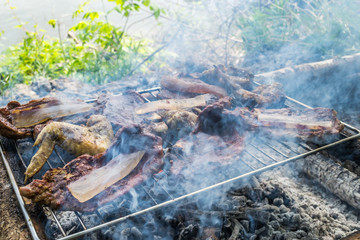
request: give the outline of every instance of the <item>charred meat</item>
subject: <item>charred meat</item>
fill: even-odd
[[[36,179],[29,184],[20,188],[21,195],[29,199],[34,203],[39,203],[49,206],[54,209],[88,211],[92,211],[101,205],[123,195],[129,191],[134,187],[148,179],[153,174],[159,171],[162,166],[162,142],[161,138],[145,132],[138,125],[121,128],[115,136],[116,140],[106,152],[94,156],[84,155],[78,157],[67,164],[62,168],[51,169],[47,171],[41,180]],[[107,188],[89,200],[82,203],[75,198],[68,189],[69,185],[94,170],[104,166],[119,154],[129,154],[144,150],[144,154],[137,166],[126,177]]]
[[[167,126],[167,131],[165,136],[164,137],[167,141],[172,142],[176,141],[180,138],[184,137],[191,133],[194,130],[196,122],[198,116],[195,114],[191,112],[183,110],[171,110],[169,111],[159,112],[159,114],[162,118],[162,119]]]
[[[56,144],[71,154],[78,156],[84,154],[88,154],[93,155],[104,152],[110,145],[113,138],[113,131],[110,123],[103,115],[93,115],[88,120],[86,126],[79,126],[62,122],[52,122],[42,129],[35,142],[34,146],[41,144],[39,149],[32,159],[25,173],[25,183],[27,178],[29,178],[36,174],[43,166],[51,154]]]
[[[163,77],[161,81],[162,92],[161,96],[165,98],[180,98],[191,97],[195,94],[201,94],[208,93],[213,94],[220,98],[227,96],[233,96],[238,104],[246,107],[255,108],[275,108],[282,107],[286,98],[281,84],[275,83],[267,84],[255,87],[251,80],[254,76],[248,71],[232,67],[228,68],[222,65],[215,65],[213,68],[206,70],[201,73],[194,73],[187,76],[180,74],[175,77],[169,76]]]
[[[256,107],[257,108],[274,108],[283,107],[286,97],[283,90],[282,85],[278,83],[273,83],[269,84],[266,84],[258,86],[254,90],[250,91],[240,88],[235,91],[234,95],[238,103],[239,101],[241,105],[252,108]]]
[[[18,139],[21,138],[31,137],[33,129],[33,126],[47,121],[53,119],[71,115],[90,111],[92,109],[92,105],[87,104],[81,101],[61,101],[55,98],[41,98],[43,99],[34,100],[22,105],[16,101],[9,102],[6,107],[0,109],[0,135],[10,138]]]
[[[103,115],[107,117],[107,118],[112,124],[115,130],[115,131],[119,128],[133,124],[141,124],[145,117],[135,114],[134,109],[135,109],[141,106],[145,103],[144,99],[139,94],[134,91],[128,91],[121,95],[113,96],[109,96],[104,102]]]
[[[21,106],[22,105],[18,102],[16,101],[12,101],[8,103],[6,107],[0,108],[0,135],[4,136],[8,138],[20,139],[21,138],[31,137],[33,129],[31,128],[18,128],[13,125],[12,121],[11,110]]]
[[[228,93],[230,94],[238,89],[242,89],[251,90],[252,86],[251,79],[253,79],[253,74],[246,70],[233,67],[227,68],[223,65],[214,65],[214,67],[210,69],[204,71],[198,75],[198,78],[205,82],[209,84],[216,85],[225,88]]]
[[[196,127],[192,134],[177,141],[173,147],[172,151],[178,160],[173,163],[171,170],[173,174],[184,174],[187,170],[188,169],[193,172],[197,170],[202,171],[206,168],[206,171],[212,171],[217,167],[229,165],[238,159],[245,147],[244,141],[244,137],[239,134],[235,127],[236,125],[224,118],[222,118],[222,112],[231,106],[231,100],[229,97],[225,97],[212,104],[208,105],[199,115],[197,120]]]

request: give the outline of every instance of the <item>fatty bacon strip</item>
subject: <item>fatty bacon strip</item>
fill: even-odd
[[[21,195],[35,203],[40,203],[48,206],[53,209],[87,211],[93,211],[98,207],[123,195],[129,191],[134,187],[147,180],[151,175],[160,170],[163,164],[162,155],[163,155],[161,138],[145,132],[139,126],[133,125],[119,130],[115,137],[117,139],[106,152],[93,156],[85,154],[71,161],[62,168],[49,169],[42,178],[34,180],[29,184],[20,188]],[[120,154],[131,154],[142,151],[143,156],[140,161],[132,171],[124,178],[108,187],[87,201],[81,202],[70,193],[69,186],[73,183],[87,175],[91,176],[91,172],[97,169],[104,167]],[[89,181],[95,184],[107,178],[107,176],[97,176],[97,181]],[[73,187],[72,191],[77,191]],[[98,187],[94,185],[94,189]]]
[[[59,118],[76,114],[88,112],[92,110],[93,106],[81,101],[64,101],[54,98],[41,98],[43,99],[32,100],[24,105],[16,101],[9,102],[6,107],[0,108],[0,135],[9,138],[17,139],[30,137],[32,136],[35,125],[45,122],[51,119]]]

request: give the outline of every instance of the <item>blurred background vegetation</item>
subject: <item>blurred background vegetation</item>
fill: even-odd
[[[71,16],[78,21],[68,29],[70,37],[50,37],[45,30],[41,29],[36,25],[29,28],[25,23],[16,26],[27,33],[20,43],[8,47],[0,54],[0,91],[12,86],[17,83],[31,83],[36,77],[56,78],[63,76],[71,76],[81,80],[96,84],[100,84],[120,79],[130,73],[135,66],[154,51],[158,45],[151,40],[143,38],[133,38],[127,31],[127,19],[131,17],[131,13],[144,9],[149,13],[152,19],[157,22],[159,18],[169,19],[189,28],[196,29],[198,36],[201,31],[207,35],[200,42],[207,45],[220,36],[225,46],[214,46],[222,53],[219,60],[227,64],[240,64],[244,66],[261,65],[268,67],[256,68],[260,71],[271,70],[288,65],[321,60],[353,53],[360,51],[360,1],[356,0],[267,0],[237,1],[233,0],[219,1],[211,0],[183,1],[172,15],[169,9],[156,7],[150,0],[106,0],[113,4],[111,9],[106,11],[91,11],[87,10],[88,1],[84,1]],[[115,14],[126,21],[123,27],[115,26],[107,17]],[[56,29],[61,29],[57,19],[49,19],[48,24]],[[206,9],[202,12],[207,16],[199,16],[194,14],[196,9]],[[213,14],[218,14],[223,21],[212,21]],[[184,35],[182,31],[177,43],[184,42]],[[210,7],[216,6],[213,12],[207,11]],[[0,31],[0,37],[5,36],[7,32]],[[229,12],[221,12],[220,8],[226,8]],[[187,43],[196,42],[192,37]],[[198,30],[206,26],[208,30]],[[147,63],[158,60],[152,58]],[[139,71],[146,71],[146,68],[140,68]],[[229,44],[232,40],[237,44]],[[235,62],[235,58],[242,59]],[[210,47],[205,49],[210,52]],[[232,54],[233,58],[228,57]]]

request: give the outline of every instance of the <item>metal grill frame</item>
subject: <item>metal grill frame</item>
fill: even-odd
[[[144,187],[142,188],[151,199],[156,204],[150,207],[104,223],[104,221],[98,211],[94,211],[100,219],[102,223],[90,228],[86,227],[79,212],[73,210],[83,230],[69,235],[65,232],[58,219],[54,211],[47,207],[43,207],[45,211],[50,212],[63,236],[60,240],[72,239],[77,238],[104,228],[124,221],[128,219],[178,202],[185,199],[196,195],[236,181],[271,169],[284,164],[307,156],[320,151],[334,146],[360,137],[360,130],[353,126],[346,123],[342,122],[347,130],[353,131],[352,133],[347,135],[342,132],[343,139],[338,140],[324,146],[312,150],[309,146],[299,144],[308,151],[304,153],[299,153],[298,150],[294,149],[285,143],[279,141],[279,144],[281,144],[297,155],[290,157],[275,147],[265,143],[269,147],[287,159],[279,161],[263,151],[256,146],[250,143],[250,145],[267,156],[272,159],[274,163],[266,165],[262,160],[245,150],[245,153],[260,163],[265,167],[257,168],[247,165],[253,170],[246,173],[201,189],[175,198],[160,184],[159,185],[167,194],[170,200],[164,202],[158,203]],[[40,239],[36,231],[33,223],[27,210],[26,209],[25,204],[21,196],[12,170],[8,161],[5,156],[3,143],[0,140],[0,154],[6,169],[17,199],[24,216],[32,237],[35,240]],[[150,94],[153,98],[158,99],[154,92],[160,92],[160,88],[152,88],[146,90],[136,91],[140,94]],[[311,107],[290,97],[286,97],[288,101],[297,106],[303,108],[311,108]],[[16,141],[13,140],[19,158],[26,169],[26,165],[21,155]],[[55,152],[57,156],[64,165],[66,164],[59,153],[55,148]],[[150,100],[143,96],[144,101],[149,102]],[[51,163],[47,161],[48,166],[52,168]],[[157,182],[159,181],[154,177],[152,179]]]

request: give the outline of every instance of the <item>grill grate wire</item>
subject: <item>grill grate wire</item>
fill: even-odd
[[[77,238],[112,225],[126,220],[130,218],[152,211],[156,209],[170,205],[190,197],[221,186],[253,175],[273,168],[294,160],[307,156],[311,154],[350,140],[360,137],[360,130],[348,124],[343,123],[348,131],[352,131],[351,135],[342,133],[342,139],[337,139],[333,143],[314,149],[303,143],[299,143],[297,147],[300,148],[302,153],[283,141],[278,141],[273,145],[268,142],[264,137],[257,138],[257,143],[251,142],[247,145],[256,150],[251,152],[246,149],[241,160],[242,164],[247,168],[238,176],[215,184],[190,193],[178,196],[174,196],[161,182],[157,177],[152,176],[150,180],[160,189],[164,192],[168,200],[160,201],[154,197],[145,185],[140,188],[151,200],[153,205],[144,209],[136,209],[136,211],[125,216],[120,217],[107,222],[97,209],[95,213],[100,220],[100,224],[88,227],[84,224],[83,214],[77,211],[72,211],[76,216],[77,221],[82,230],[75,233],[69,234],[70,231],[66,232],[58,218],[58,212],[54,211],[47,207],[43,207],[43,211],[50,213],[63,237],[59,238],[61,240]],[[12,170],[4,154],[4,146],[1,141],[0,152],[11,182],[20,205],[25,217],[32,236],[34,240],[39,239],[38,235],[30,218],[18,189]],[[160,88],[149,89],[138,91],[146,102],[150,102],[149,98],[159,99],[155,92],[160,93]],[[18,142],[13,140],[18,157],[25,169],[27,166],[19,150]],[[288,101],[302,108],[311,108],[311,107],[288,97]],[[55,153],[62,164],[65,165],[66,163],[57,149],[55,147]],[[48,168],[52,168],[51,162],[47,161]],[[170,175],[165,171],[163,171],[166,178]],[[290,153],[283,153],[284,149],[288,150]],[[111,204],[116,208],[116,206],[113,201]],[[76,229],[76,222],[72,229]],[[283,146],[280,151],[279,146]],[[151,96],[143,96],[147,94]]]

